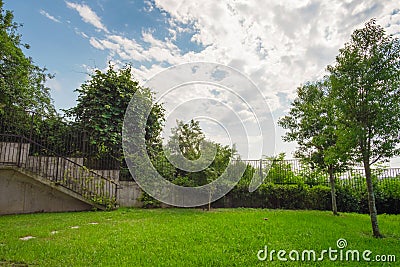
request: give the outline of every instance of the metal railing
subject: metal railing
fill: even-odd
[[[68,158],[57,153],[30,139],[23,136],[11,134],[0,134],[0,166],[15,166],[24,170],[40,176],[40,177],[74,192],[95,203],[111,209],[115,204],[117,193],[117,183],[110,179],[106,178],[92,170],[89,169],[83,165],[83,158]]]
[[[89,132],[80,124],[75,123],[59,116],[46,116],[29,111],[13,108],[9,108],[0,114],[0,134],[11,134],[23,136],[41,145],[58,154],[68,158],[70,157],[74,158],[78,157],[84,159],[83,165],[93,170],[119,170],[120,166],[120,148],[108,148],[107,153],[99,153],[99,144],[94,143]]]
[[[0,132],[3,136],[0,145],[0,164],[10,164],[22,167],[30,167],[33,171],[50,174],[50,178],[58,183],[65,181],[65,186],[74,191],[86,191],[82,189],[91,188],[85,184],[99,180],[109,181],[133,180],[130,173],[120,156],[120,148],[111,149],[106,153],[98,154],[99,145],[90,142],[90,133],[71,122],[52,117],[48,118],[34,113],[21,110],[15,112],[10,108],[4,114],[0,113]],[[311,185],[329,185],[328,175],[302,164],[299,160],[258,159],[256,160],[239,160],[249,166],[253,175],[258,175],[265,183],[286,184],[304,183]],[[336,175],[336,183],[357,189],[355,190],[365,189],[365,179],[364,170],[355,167]],[[400,180],[400,168],[373,169],[373,176],[381,183]],[[166,177],[176,175],[174,167],[168,162],[163,161],[154,163],[157,170]],[[2,143],[15,143],[8,147]],[[97,184],[98,189],[104,187]]]
[[[264,159],[262,160],[240,160],[244,163],[251,167],[253,171],[252,175],[257,175],[261,177],[265,183],[284,184],[292,184],[303,183],[311,185],[329,185],[329,178],[327,173],[315,170],[306,165],[302,165],[300,161],[296,159],[290,160],[272,160]],[[365,170],[359,167],[354,167],[335,175],[337,185],[340,185],[350,187],[356,190],[362,190],[366,189]],[[386,184],[389,186],[392,181],[400,181],[400,168],[379,167],[381,168],[372,168],[372,175],[375,181],[382,185]]]

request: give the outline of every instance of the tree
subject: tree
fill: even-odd
[[[104,72],[97,70],[92,74],[90,79],[83,84],[76,91],[79,93],[77,102],[77,106],[66,111],[67,115],[73,117],[78,125],[87,132],[91,145],[95,146],[97,151],[95,151],[98,158],[111,155],[117,162],[122,162],[122,130],[125,113],[129,103],[134,95],[139,90],[144,92],[149,101],[153,101],[153,94],[149,89],[139,86],[138,82],[132,79],[132,69],[129,65],[117,71],[110,63],[107,71]],[[164,118],[164,110],[160,104],[154,103],[152,110],[147,120],[145,138],[150,157],[154,157],[161,149],[161,139],[160,135]]]
[[[194,175],[196,167],[192,164],[195,161],[200,165],[203,163],[195,160],[200,160],[202,144],[205,144],[205,136],[202,130],[198,121],[192,120],[187,123],[177,120],[177,126],[171,130],[172,134],[168,142],[168,151],[170,154],[170,159],[178,164],[180,168],[177,168],[176,173],[177,178],[180,177],[187,177],[191,176],[191,181],[195,186],[199,185],[203,185],[207,183],[207,180],[203,173]],[[186,159],[192,162],[191,164],[186,164]],[[181,154],[184,158],[180,158]]]
[[[289,130],[283,138],[286,142],[297,141],[299,146],[296,151],[295,156],[312,167],[325,172],[329,174],[329,178],[331,190],[331,194],[332,210],[334,215],[338,215],[337,209],[335,187],[335,174],[343,170],[346,166],[348,161],[346,157],[347,153],[341,153],[338,149],[337,144],[338,140],[335,111],[331,95],[331,87],[328,80],[324,80],[311,83],[307,83],[297,89],[297,98],[293,101],[292,106],[288,115],[280,119],[278,123],[285,129]]]
[[[199,122],[192,119],[189,123],[185,123],[182,121],[177,121],[177,127],[172,129],[172,135],[169,141],[169,146],[173,154],[177,154],[181,152],[185,158],[191,160],[195,160],[199,158],[201,154],[201,150],[200,149],[201,143],[205,140],[205,136],[199,124]]]
[[[176,168],[175,177],[171,182],[184,186],[200,186],[208,184],[220,177],[228,168],[230,161],[234,157],[236,152],[234,148],[230,148],[206,139],[198,121],[192,120],[187,123],[181,121],[177,121],[177,127],[172,129],[172,135],[169,140],[168,145],[171,160],[178,163],[180,168]],[[209,199],[208,208],[210,211],[213,191],[217,189],[214,188],[209,191]],[[185,163],[181,160],[179,155],[181,155],[187,160],[191,161],[192,164],[185,166]],[[202,170],[197,170],[196,166],[203,166]]]
[[[46,73],[46,69],[36,66],[31,58],[24,55],[22,49],[29,49],[29,45],[21,43],[21,36],[17,31],[21,25],[17,23],[13,22],[13,12],[3,10],[3,1],[0,0],[0,114],[6,108],[10,109],[14,107],[24,110],[30,110],[40,114],[53,113],[55,112],[50,95],[50,89],[45,86],[46,79],[53,77]]]
[[[262,173],[260,174],[265,175],[266,173],[266,179],[265,177],[264,182],[279,184],[304,183],[304,180],[293,172],[292,165],[290,162],[285,160],[285,153],[280,153],[275,156],[266,157],[266,165],[262,170],[261,168]]]
[[[366,23],[364,28],[354,31],[349,42],[339,52],[334,65],[327,68],[331,75],[332,91],[335,98],[335,104],[340,112],[338,123],[340,129],[339,144],[348,151],[352,150],[356,160],[363,163],[367,185],[369,210],[374,237],[382,237],[378,224],[373,182],[371,174],[371,165],[399,154],[399,149],[395,147],[400,143],[399,135],[400,123],[400,43],[398,39],[386,35],[385,30],[373,19]]]
[[[182,176],[180,177],[188,176],[193,181],[195,186],[204,185],[211,182],[219,177],[227,167],[230,159],[233,157],[236,152],[234,148],[230,148],[206,139],[198,121],[192,120],[187,123],[181,121],[177,121],[177,127],[172,129],[172,134],[168,143],[168,152],[169,150],[171,160],[178,163],[182,169],[178,169],[176,173],[177,177]],[[191,161],[194,165],[187,166],[181,159],[179,155],[181,155],[187,160]],[[205,170],[197,171],[196,172],[197,166],[209,166],[206,168],[198,167]]]

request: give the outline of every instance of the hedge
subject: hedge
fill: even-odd
[[[300,209],[323,210],[331,210],[331,198],[330,187],[323,185],[319,185],[313,186],[305,184],[277,184],[269,183],[261,185],[255,192],[250,193],[247,187],[243,185],[236,186],[232,191],[222,198],[213,203],[213,207],[218,208],[234,208],[238,207],[259,208],[282,209]],[[375,194],[378,213],[396,214],[400,214],[400,181],[391,181],[391,183],[379,184],[375,184]],[[336,194],[338,211],[343,212],[349,212],[368,213],[368,197],[366,189],[360,192],[350,187],[340,186],[336,186]]]
[[[239,207],[252,208],[291,209],[330,210],[331,210],[331,198],[330,187],[325,185],[291,184],[280,184],[269,183],[261,185],[258,189],[251,193],[248,190],[248,186],[244,184],[239,184],[224,197],[212,203],[212,208],[235,208]],[[400,214],[400,180],[386,180],[388,181],[375,182],[375,189],[376,205],[378,213],[396,214]],[[337,207],[339,212],[347,212],[368,213],[368,195],[365,189],[360,191],[350,186],[340,185],[336,185],[336,191]],[[144,207],[149,208],[160,207],[161,203],[144,193],[141,199]]]

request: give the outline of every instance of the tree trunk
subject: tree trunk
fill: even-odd
[[[333,169],[332,167],[329,167],[329,176],[331,191],[331,199],[333,215],[337,216],[338,215],[339,215],[337,211],[336,192],[335,194],[335,178],[334,174]]]
[[[381,238],[383,237],[380,232],[378,224],[377,213],[377,211],[375,201],[375,197],[373,185],[369,160],[364,159],[364,167],[366,178],[367,187],[368,193],[368,200],[370,216],[372,226],[373,236],[377,238]]]

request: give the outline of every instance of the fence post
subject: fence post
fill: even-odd
[[[80,134],[78,131],[78,135],[80,135],[81,140],[82,150],[83,164],[84,166],[88,166],[88,155],[86,147],[87,144],[86,139],[86,130],[82,130],[84,131]]]
[[[118,200],[118,195],[119,193],[118,188],[119,190],[118,185],[119,184],[115,184],[113,183],[110,185],[114,186],[115,190],[114,188],[114,197],[115,203],[113,204],[116,204]]]
[[[19,145],[18,153],[17,166],[20,167],[21,167],[21,160],[22,150],[21,152],[22,148],[22,137],[19,137],[20,140]]]
[[[36,113],[32,112],[31,119],[30,130],[30,134],[29,138],[31,141],[33,136],[33,132],[34,118],[35,114]]]
[[[60,166],[59,165],[60,157],[56,156],[57,158],[56,170],[56,174],[55,181],[57,182],[59,179]]]
[[[259,172],[261,180],[262,182],[263,178],[262,163],[262,159],[260,159],[259,164],[260,162],[259,168]]]

